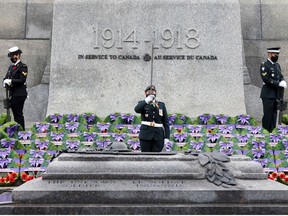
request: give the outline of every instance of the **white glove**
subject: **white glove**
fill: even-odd
[[[12,82],[12,80],[10,79],[5,79],[3,82],[3,86],[4,88],[6,84],[10,86]]]
[[[287,88],[287,84],[286,81],[282,80],[279,84],[280,87]]]
[[[166,146],[168,142],[169,142],[171,141],[167,138],[164,139],[164,143]]]
[[[153,95],[149,95],[145,98],[145,102],[148,104],[152,101],[154,100],[155,96]]]

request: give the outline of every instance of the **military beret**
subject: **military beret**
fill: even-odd
[[[154,85],[152,85],[148,86],[145,90],[145,92],[149,90],[155,90],[156,92],[156,89]]]
[[[18,46],[13,46],[15,47],[10,48],[8,53],[8,57],[13,57],[11,56],[15,53],[21,54],[22,52],[19,48]]]
[[[267,52],[270,53],[268,52],[273,53],[280,53],[280,51],[281,47],[274,47],[272,48],[267,48]]]

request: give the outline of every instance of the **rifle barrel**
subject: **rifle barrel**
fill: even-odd
[[[150,85],[154,84],[153,83],[153,67],[154,53],[154,43],[152,43],[152,47],[151,60],[151,76]]]
[[[9,93],[9,89],[6,85],[6,95],[7,109],[7,122],[10,122],[11,121],[10,108],[10,102]]]

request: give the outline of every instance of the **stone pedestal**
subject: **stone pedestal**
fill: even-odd
[[[236,179],[237,186],[224,187],[215,185],[207,180],[205,176],[205,168],[199,164],[197,156],[167,153],[158,155],[135,153],[114,153],[110,154],[63,154],[50,164],[42,178],[30,181],[13,190],[13,204],[1,209],[5,212],[23,214],[23,208],[26,207],[25,213],[32,214],[36,213],[43,214],[264,214],[269,214],[277,209],[277,214],[281,214],[288,210],[287,189],[285,185],[268,180],[261,166],[246,156],[232,156],[230,162],[225,163]]]

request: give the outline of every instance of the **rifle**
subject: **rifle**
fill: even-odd
[[[9,92],[10,88],[6,83],[5,87],[6,91],[6,99],[4,99],[4,109],[8,110],[7,111],[7,122],[10,122],[11,120],[10,110],[11,106],[11,101],[9,97]]]
[[[151,76],[150,85],[154,84],[153,83],[153,68],[154,54],[154,43],[152,43],[152,47],[151,58]]]
[[[278,127],[279,123],[281,126],[282,120],[283,111],[287,110],[287,101],[286,101],[282,98],[284,98],[284,88],[279,88],[278,91],[279,95],[279,99],[276,100],[277,104],[277,114],[276,123],[276,127]]]
[[[151,69],[150,76],[151,74],[150,81],[150,86],[152,86],[153,82],[153,68],[154,52],[154,45],[152,42],[152,48],[151,57],[149,54],[145,54],[144,59],[144,61],[150,61],[151,59]],[[152,94],[151,88],[148,93],[151,94]]]

